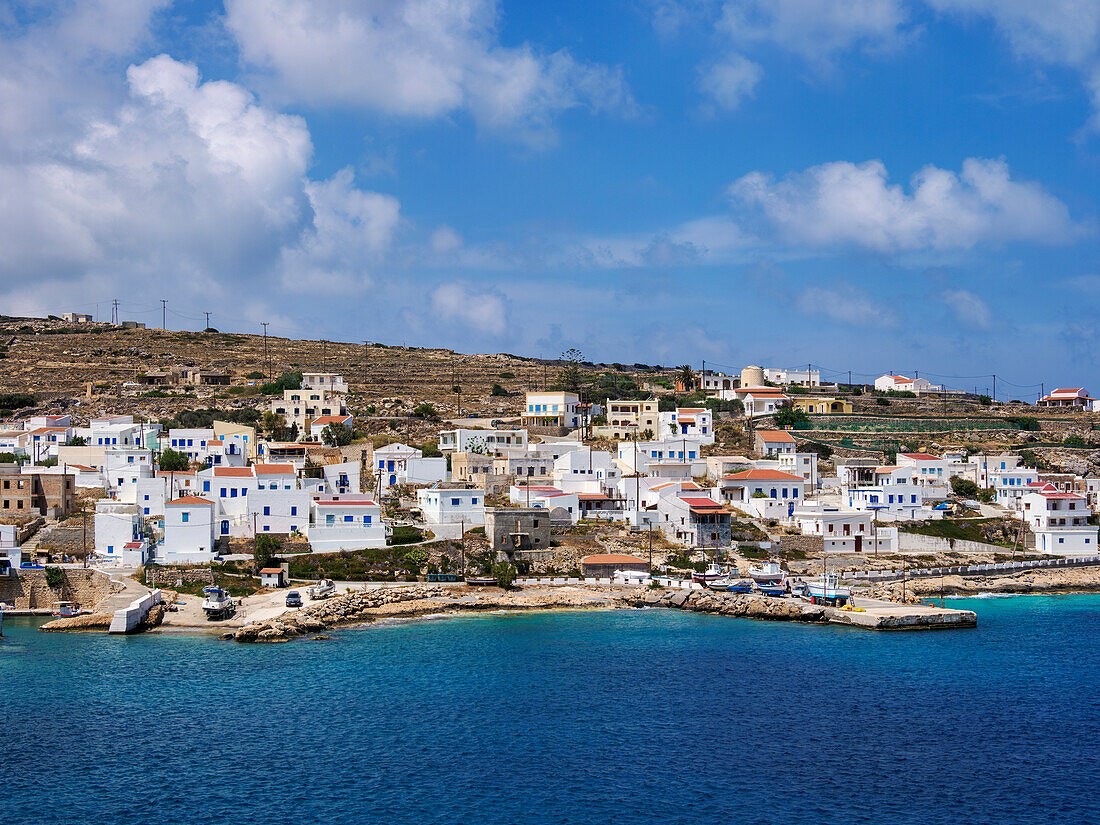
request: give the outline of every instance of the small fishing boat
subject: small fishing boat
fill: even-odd
[[[783,596],[786,592],[786,588],[784,584],[779,584],[767,582],[756,582],[756,588],[761,594],[771,596]]]
[[[308,588],[307,593],[310,599],[315,600],[325,599],[335,594],[335,586],[333,580],[324,578]]]
[[[820,603],[838,605],[843,605],[851,599],[851,591],[850,587],[840,585],[839,575],[831,574],[818,579],[811,579],[806,582],[807,593],[812,603]]]
[[[750,579],[741,579],[737,580],[731,581],[727,589],[731,593],[747,594],[752,592],[755,583]]]
[[[204,598],[201,606],[206,615],[208,620],[221,620],[232,616],[236,610],[236,602],[225,589],[214,586],[208,586],[203,589]]]
[[[731,583],[729,577],[721,577],[705,582],[705,586],[710,589],[715,591],[724,592],[728,591]]]
[[[82,612],[80,608],[76,603],[70,602],[57,602],[52,605],[51,615],[55,617],[68,617],[79,616]]]
[[[697,583],[706,584],[710,582],[724,577],[725,573],[719,565],[715,563],[711,563],[704,572],[692,572],[692,581]]]
[[[759,566],[750,567],[749,572],[750,577],[757,583],[780,583],[784,580],[786,575],[779,562],[766,562]]]
[[[492,576],[466,576],[465,579],[466,584],[472,586],[495,586],[497,582],[496,578]]]

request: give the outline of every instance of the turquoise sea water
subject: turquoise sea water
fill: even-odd
[[[0,741],[0,823],[456,823],[724,822],[1029,823],[1100,821],[1098,738],[1100,727],[1100,596],[955,600],[980,614],[977,630],[887,633],[757,622],[658,610],[483,616],[340,631],[329,641],[251,647],[187,634],[117,637],[36,633],[37,621],[8,618],[0,645],[0,693],[6,706]]]

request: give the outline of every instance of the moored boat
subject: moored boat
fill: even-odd
[[[848,602],[852,596],[850,587],[840,585],[839,575],[831,574],[821,578],[808,580],[805,584],[808,595],[812,603],[820,603],[842,605]]]
[[[759,566],[754,566],[750,567],[749,572],[750,577],[757,583],[780,583],[785,579],[786,575],[779,562],[766,562]]]
[[[491,576],[466,576],[465,579],[466,584],[472,586],[495,586],[497,582],[496,578]]]
[[[731,593],[747,594],[752,592],[755,583],[750,579],[741,579],[737,580],[731,581],[727,589]]]
[[[57,602],[52,605],[51,615],[55,617],[68,617],[79,616],[83,612],[77,604],[72,602]]]
[[[206,615],[208,620],[221,620],[232,616],[236,609],[235,601],[224,588],[213,586],[208,586],[203,589],[204,597],[201,606]]]
[[[692,572],[692,581],[697,583],[706,584],[710,582],[724,577],[725,573],[717,563],[711,563],[704,572]]]

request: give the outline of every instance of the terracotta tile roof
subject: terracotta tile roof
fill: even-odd
[[[168,502],[168,505],[178,505],[176,504],[191,505],[196,504],[213,505],[213,502],[207,499],[196,496],[184,496]]]
[[[625,564],[647,564],[646,560],[629,555],[621,554],[595,554],[581,558],[581,564],[594,565]]]
[[[937,461],[941,460],[939,457],[928,453],[903,453],[902,456],[910,459],[924,461]]]
[[[806,481],[802,477],[781,471],[768,469],[752,469],[729,475],[723,476],[721,480],[744,480],[748,481],[755,480],[794,481],[802,482]]]
[[[253,468],[249,467],[216,467],[214,470],[214,477],[253,477]]]
[[[294,465],[290,464],[255,464],[253,469],[257,475],[264,474],[294,474],[296,471]]]
[[[1084,496],[1075,493],[1059,492],[1053,492],[1041,491],[1039,494],[1049,499],[1067,499],[1084,500]]]
[[[582,500],[595,501],[600,500],[611,500],[610,497],[603,494],[579,493],[577,499]]]
[[[773,442],[794,443],[795,439],[786,431],[764,430],[758,430],[757,435],[767,442]]]
[[[344,499],[325,499],[317,498],[316,501],[318,505],[325,506],[376,506],[376,502],[368,498]]]
[[[694,497],[680,496],[679,498],[686,503],[692,508],[711,509],[721,509],[722,505],[709,498]]]
[[[311,424],[316,425],[320,424],[325,425],[332,423],[343,423],[353,417],[350,415],[334,416],[322,416],[312,420]]]
[[[264,568],[260,570],[260,574],[277,575],[282,574],[282,568]]]

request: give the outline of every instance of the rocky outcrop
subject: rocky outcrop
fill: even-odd
[[[666,607],[699,612],[765,620],[811,622],[823,622],[828,620],[825,607],[809,604],[800,600],[768,597],[754,594],[733,594],[701,590],[684,591],[679,590],[638,589],[625,594],[619,599],[624,605],[632,607]]]
[[[234,633],[223,636],[242,642],[280,642],[304,635],[321,632],[336,626],[363,623],[374,619],[373,611],[385,606],[403,602],[448,598],[451,594],[447,589],[438,587],[417,587],[384,588],[350,592],[298,611],[287,612],[275,619],[246,624]]]
[[[111,623],[113,615],[109,613],[94,613],[76,616],[57,618],[39,627],[39,631],[52,632],[98,631],[107,630]]]
[[[296,614],[285,614],[274,620],[250,623],[231,634],[224,634],[221,638],[232,639],[241,642],[284,642],[297,637],[326,630],[329,626],[317,619],[301,613]]]

